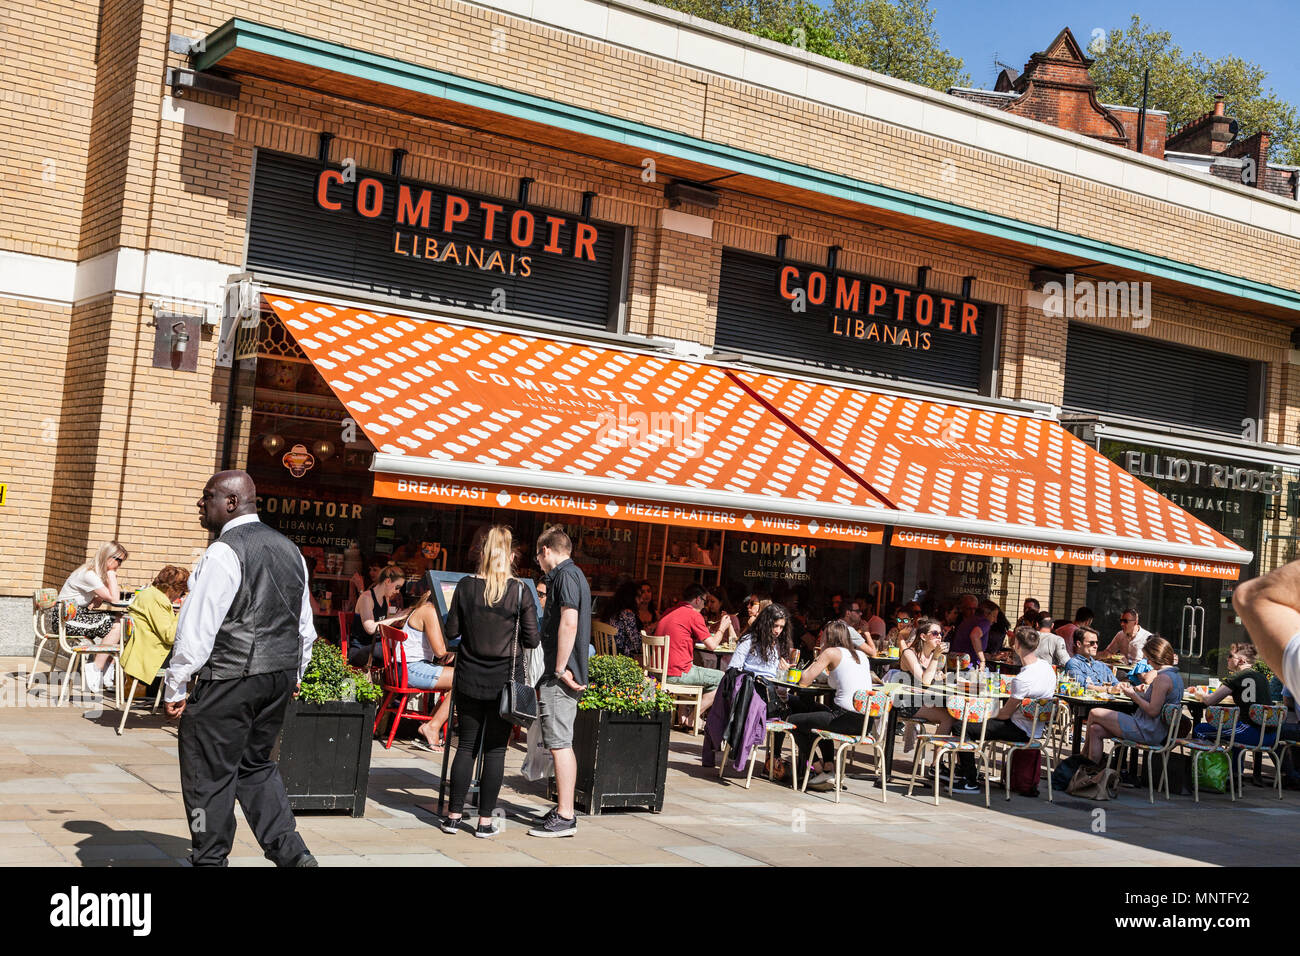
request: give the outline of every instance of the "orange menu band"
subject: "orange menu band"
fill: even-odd
[[[1121,550],[1060,545],[925,529],[896,529],[891,534],[891,543],[896,546],[935,551],[1088,566],[1098,570],[1126,570],[1234,580],[1239,576],[1240,567],[1234,564],[1149,555]]]
[[[652,523],[879,545],[883,540],[883,527],[875,524],[831,520],[689,504],[655,502],[641,499],[575,492],[551,491],[470,481],[407,477],[376,472],[373,492],[376,497],[412,501],[469,505]]]

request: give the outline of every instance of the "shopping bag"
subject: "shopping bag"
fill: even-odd
[[[541,727],[540,721],[535,721],[529,727],[527,733],[527,752],[521,770],[525,778],[530,781],[536,781],[544,779],[554,774],[554,761],[551,752],[543,746]]]
[[[1010,763],[1010,789],[1018,794],[1027,795],[1037,793],[1041,770],[1042,750],[1033,749],[1012,751]]]
[[[1196,765],[1197,786],[1199,790],[1225,794],[1230,783],[1230,764],[1227,755],[1222,752],[1210,752],[1197,754]]]

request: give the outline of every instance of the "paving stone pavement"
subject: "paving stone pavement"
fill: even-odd
[[[942,797],[937,808],[928,789],[909,799],[896,777],[885,804],[868,778],[851,779],[839,805],[830,794],[801,794],[756,778],[750,790],[729,770],[726,782],[699,766],[700,738],[674,732],[664,812],[618,811],[580,817],[577,837],[563,840],[530,839],[519,816],[547,809],[544,786],[521,777],[522,747],[510,748],[501,806],[508,813],[503,834],[491,840],[442,833],[433,823],[441,760],[396,741],[390,751],[373,743],[369,797],[364,818],[322,813],[300,814],[297,824],[322,866],[629,865],[692,866],[835,865],[1086,865],[1125,866],[1292,865],[1300,848],[1300,793],[1287,791],[1279,802],[1272,791],[1247,785],[1244,799],[1234,804],[1224,795],[1206,795],[1199,806],[1188,795],[1150,805],[1144,790],[1123,789],[1118,801],[1099,804],[1059,795],[1055,803],[1015,796],[1008,803],[995,790],[988,810],[981,795]],[[175,727],[141,706],[132,714],[123,737],[114,732],[121,713],[80,699],[56,708],[45,682],[25,691],[26,658],[0,658],[0,866],[171,866],[186,858],[189,844],[180,792]],[[268,866],[241,815],[231,865]]]

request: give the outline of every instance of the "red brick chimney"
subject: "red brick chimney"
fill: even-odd
[[[1182,152],[1214,156],[1224,152],[1233,142],[1235,135],[1231,128],[1236,122],[1225,115],[1223,95],[1216,95],[1213,110],[1187,123],[1165,143],[1166,151]]]

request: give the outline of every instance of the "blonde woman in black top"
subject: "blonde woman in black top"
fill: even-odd
[[[451,771],[450,807],[441,827],[447,834],[459,831],[473,767],[481,746],[484,758],[479,784],[477,837],[494,836],[493,815],[503,778],[505,752],[513,725],[498,714],[500,696],[515,664],[513,679],[523,682],[526,651],[540,644],[535,601],[524,584],[512,574],[512,535],[508,527],[495,526],[488,532],[482,548],[478,574],[460,579],[454,592],[446,621],[446,638],[461,638],[456,664],[455,709],[460,719],[456,751]],[[518,654],[513,653],[516,629],[519,641]]]

